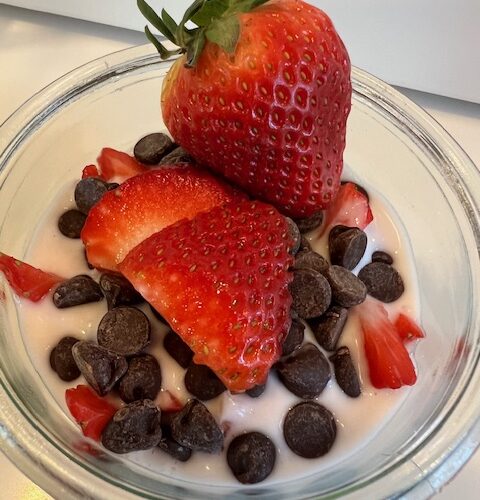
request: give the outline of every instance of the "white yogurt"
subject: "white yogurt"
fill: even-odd
[[[394,390],[377,390],[370,385],[363,350],[360,326],[354,314],[350,315],[339,345],[347,345],[357,365],[362,385],[362,395],[356,399],[348,398],[332,379],[317,400],[332,411],[337,423],[337,438],[332,449],[326,456],[312,460],[302,459],[289,450],[283,438],[282,423],[287,410],[300,401],[279,382],[275,374],[271,374],[264,394],[256,399],[243,395],[231,395],[227,392],[206,404],[218,422],[230,425],[226,438],[226,445],[236,435],[245,431],[255,430],[263,432],[273,440],[277,449],[277,461],[273,472],[263,484],[301,477],[324,469],[359,451],[387,422],[408,394],[409,388]],[[106,301],[58,311],[53,305],[50,297],[36,304],[21,299],[19,305],[23,335],[33,363],[42,379],[60,406],[69,415],[64,399],[65,390],[84,382],[83,377],[71,383],[62,382],[49,366],[49,353],[61,338],[67,335],[83,339],[96,340],[96,327],[106,311]],[[394,265],[404,279],[406,291],[400,299],[387,307],[396,313],[401,310],[417,318],[419,314],[417,280],[407,236],[394,212],[379,197],[371,196],[370,203],[375,219],[367,228],[368,248],[357,270],[369,262],[373,250],[385,250],[394,256]],[[80,241],[67,239],[57,230],[57,219],[62,212],[74,206],[72,195],[75,184],[70,184],[59,196],[45,215],[31,241],[25,260],[36,267],[68,277],[78,274],[89,274],[98,278],[98,272],[88,270]],[[128,459],[152,470],[208,484],[237,484],[227,466],[224,453],[218,456],[195,452],[187,463],[180,463],[157,449],[143,452],[131,453]],[[152,343],[148,351],[157,357],[162,369],[162,390],[168,390],[182,402],[186,402],[188,398],[183,381],[184,370],[162,349],[162,342],[167,328],[155,319],[147,307],[142,307],[152,320]],[[318,239],[316,234],[310,234],[313,248],[319,250],[326,247],[325,238]],[[307,329],[306,340],[314,341],[313,334]]]

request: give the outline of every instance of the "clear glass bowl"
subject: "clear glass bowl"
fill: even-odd
[[[364,449],[322,475],[270,486],[224,488],[198,484],[131,465],[123,457],[94,452],[83,445],[78,428],[62,411],[32,365],[22,338],[14,297],[5,285],[5,299],[0,302],[0,447],[21,470],[55,497],[121,498],[136,495],[151,498],[237,498],[247,494],[265,498],[354,497],[374,498],[395,496],[408,492],[410,497],[421,498],[431,495],[453,476],[473,452],[480,440],[480,370],[478,364],[480,348],[480,258],[480,180],[478,171],[462,150],[431,117],[392,88],[358,69],[353,70],[353,107],[349,123],[346,160],[358,177],[381,193],[394,206],[410,237],[420,285],[421,321],[429,336],[418,345],[415,356],[420,378],[393,418]],[[2,125],[0,132],[0,250],[22,259],[31,235],[46,207],[65,182],[78,177],[80,168],[92,160],[104,145],[128,149],[139,136],[161,128],[159,98],[161,83],[171,63],[162,63],[149,45],[115,53],[73,71],[32,98]]]

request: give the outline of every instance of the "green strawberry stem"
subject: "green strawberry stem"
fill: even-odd
[[[137,0],[137,5],[142,14],[149,22],[154,27],[171,42],[179,48],[169,51],[145,25],[145,33],[148,39],[157,49],[162,59],[167,59],[175,55],[185,53],[187,57],[186,68],[195,66],[207,40],[218,45],[229,54],[234,53],[240,34],[240,24],[238,18],[238,13],[249,12],[270,0],[195,0],[185,13],[179,25],[163,8],[160,16],[143,0]],[[188,22],[193,23],[196,27],[190,29],[186,27]]]

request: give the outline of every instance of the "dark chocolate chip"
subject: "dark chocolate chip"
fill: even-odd
[[[282,356],[286,356],[290,354],[300,346],[304,340],[304,336],[305,326],[300,320],[296,318],[292,318],[291,326],[287,335],[282,345]]]
[[[192,451],[191,449],[180,444],[173,439],[171,431],[171,423],[177,412],[170,412],[162,411],[161,417],[162,437],[158,445],[161,450],[171,456],[175,459],[184,462],[188,461],[192,455]]]
[[[340,306],[349,308],[361,303],[366,299],[367,290],[363,282],[350,271],[343,267],[333,265],[335,266],[330,266],[325,275],[331,287],[332,295],[332,302]]]
[[[80,372],[73,357],[72,350],[73,345],[77,343],[80,340],[72,337],[64,337],[59,342],[51,351],[50,360],[50,364],[53,369],[63,381],[72,381],[80,376]]]
[[[348,347],[342,346],[330,357],[330,361],[333,363],[335,376],[338,384],[345,394],[353,398],[358,397],[361,393],[359,378],[349,351]]]
[[[101,289],[107,300],[107,305],[109,310],[120,306],[127,306],[139,304],[144,301],[143,297],[139,294],[127,279],[123,275],[113,272],[109,272],[101,275],[99,282]]]
[[[178,364],[184,368],[187,368],[190,364],[192,360],[194,353],[190,348],[173,330],[169,330],[165,336],[163,344],[165,349],[170,355]]]
[[[127,371],[118,384],[119,395],[122,400],[128,403],[136,400],[147,399],[154,400],[160,391],[162,378],[160,367],[156,358],[149,354],[145,354],[133,357],[129,360]]]
[[[393,264],[393,258],[389,253],[382,251],[374,251],[372,255],[372,259],[371,257],[372,262],[382,262],[386,264],[391,265]]]
[[[364,255],[367,244],[367,237],[364,231],[356,227],[336,226],[329,232],[329,248],[331,264],[338,265],[350,270],[354,269]]]
[[[284,420],[283,429],[285,440],[289,448],[296,454],[305,458],[316,458],[325,454],[331,449],[336,437],[336,425],[335,420],[331,412],[323,406],[316,403],[307,401],[298,404],[289,410]]]
[[[298,228],[298,227],[292,219],[286,216],[286,220],[288,225],[289,233],[293,241],[292,247],[289,252],[290,254],[295,255],[298,251],[301,245],[301,240],[302,236]]]
[[[81,232],[85,223],[86,219],[86,215],[78,210],[72,209],[67,211],[60,216],[58,220],[58,228],[63,235],[67,237],[72,239],[76,239],[80,238]]]
[[[311,269],[299,269],[294,272],[293,281],[289,284],[289,289],[292,296],[292,308],[298,315],[301,319],[307,319],[319,316],[325,312],[329,306],[331,301],[331,291],[329,283],[323,275],[316,271]]]
[[[317,341],[321,347],[328,351],[334,351],[347,320],[348,316],[348,309],[339,306],[333,305],[320,317],[311,320],[310,325]]]
[[[162,158],[174,149],[175,145],[168,135],[161,133],[152,133],[147,135],[139,140],[134,147],[134,157],[140,162],[149,165],[155,165],[159,163]]]
[[[109,190],[108,183],[98,178],[92,177],[82,179],[78,182],[75,188],[74,196],[76,204],[79,210],[85,214],[88,214],[92,207],[101,200],[105,193]]]
[[[128,366],[126,359],[119,355],[92,342],[80,341],[75,344],[72,348],[72,354],[79,369],[89,385],[101,396],[103,396],[110,391],[119,379],[126,373]]]
[[[222,449],[224,440],[223,433],[212,415],[206,407],[198,400],[192,399],[173,418],[171,423],[172,437],[180,444],[195,451],[203,451],[209,453],[217,453]]]
[[[298,396],[305,399],[310,399],[319,395],[324,389],[331,378],[330,367],[328,361],[321,351],[314,345],[309,343],[303,346],[289,357],[276,363],[275,367],[281,381],[289,391]]]
[[[195,397],[203,401],[210,400],[218,396],[226,390],[225,386],[213,371],[208,367],[204,365],[198,365],[193,363],[189,365],[186,371],[184,380],[186,389]]]
[[[138,309],[131,307],[122,306],[108,311],[101,320],[97,330],[97,340],[100,345],[112,351],[125,356],[137,354],[143,350],[148,345],[150,338],[150,322],[144,313]]]
[[[329,265],[328,261],[324,257],[317,253],[313,251],[305,250],[307,251],[302,250],[297,253],[294,264],[294,269],[312,269],[322,274],[328,269]]]
[[[310,216],[306,218],[300,219],[296,219],[295,221],[301,233],[306,233],[311,231],[317,228],[323,223],[324,215],[323,211],[319,211]]]
[[[57,308],[66,308],[80,305],[98,301],[103,299],[103,294],[99,285],[89,275],[79,275],[61,283],[55,290],[53,294],[53,302]]]
[[[195,161],[191,155],[187,151],[181,147],[176,147],[178,148],[173,149],[170,153],[163,157],[159,163],[161,165],[171,165],[179,163],[195,163]]]
[[[227,462],[233,474],[240,483],[247,484],[254,484],[262,481],[269,476],[273,469],[276,459],[276,450],[274,444],[268,437],[261,433],[257,432],[249,432],[238,436],[233,439],[230,444],[227,451]]]
[[[260,384],[256,385],[250,389],[247,390],[246,393],[249,397],[256,398],[260,396],[264,393],[266,387],[266,383],[262,384]]]
[[[388,303],[395,301],[404,293],[404,283],[399,273],[391,266],[383,262],[372,262],[361,269],[358,275],[360,279],[366,286],[368,293],[375,298],[383,302]]]
[[[162,436],[161,421],[161,414],[159,410],[153,402],[149,400],[141,400],[130,403],[118,410],[105,428],[102,434],[102,443],[104,447],[113,452],[120,454],[149,449],[157,446]]]
[[[300,248],[299,251],[309,250],[313,250],[312,249],[310,242],[306,237],[307,236],[302,235],[301,238]]]

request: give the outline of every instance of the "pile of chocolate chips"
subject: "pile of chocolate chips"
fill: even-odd
[[[108,272],[100,275],[98,283],[88,275],[76,276],[60,284],[54,292],[53,301],[57,308],[70,307],[106,299],[108,310],[98,325],[96,343],[65,336],[50,353],[51,367],[63,381],[72,381],[82,374],[89,385],[102,397],[114,390],[125,403],[102,432],[103,446],[117,454],[157,447],[179,461],[187,461],[193,452],[219,453],[224,447],[224,432],[202,401],[214,399],[227,390],[219,378],[207,367],[193,363],[193,352],[174,331],[169,330],[163,339],[163,347],[185,371],[185,386],[193,397],[179,412],[161,412],[154,402],[161,389],[162,381],[161,367],[155,357],[145,352],[150,342],[151,329],[150,320],[138,307],[144,300],[121,274]],[[294,453],[305,458],[318,458],[330,450],[336,438],[336,426],[333,413],[315,401],[330,381],[333,372],[340,388],[350,397],[358,397],[361,392],[359,378],[348,348],[338,344],[351,307],[362,303],[368,294],[384,302],[395,301],[404,291],[403,280],[394,268],[392,257],[383,251],[375,252],[370,263],[361,269],[357,276],[352,271],[363,257],[367,244],[367,236],[361,229],[342,226],[334,226],[329,233],[329,260],[313,251],[304,234],[320,227],[324,213],[320,212],[307,219],[293,221],[288,219],[295,244],[292,251],[295,255],[293,278],[290,288],[292,296],[291,327],[282,347],[282,356],[272,371],[289,391],[301,400],[286,413],[283,423],[284,441]],[[275,446],[267,435],[252,430],[238,435],[231,440],[226,453],[227,462],[235,477],[242,483],[258,483],[267,477],[274,468],[276,457]],[[118,186],[93,178],[80,180],[75,189],[75,198],[78,210],[68,210],[58,221],[59,230],[67,237],[78,239],[88,210],[109,190]],[[134,151],[138,160],[146,164],[192,160],[185,151],[176,147],[165,134],[152,134],[138,141]],[[305,322],[311,327],[318,345],[304,340]],[[264,394],[265,384],[246,391],[249,396],[256,398]],[[166,324],[162,317],[152,308],[157,319]],[[328,358],[321,349],[330,353]]]

